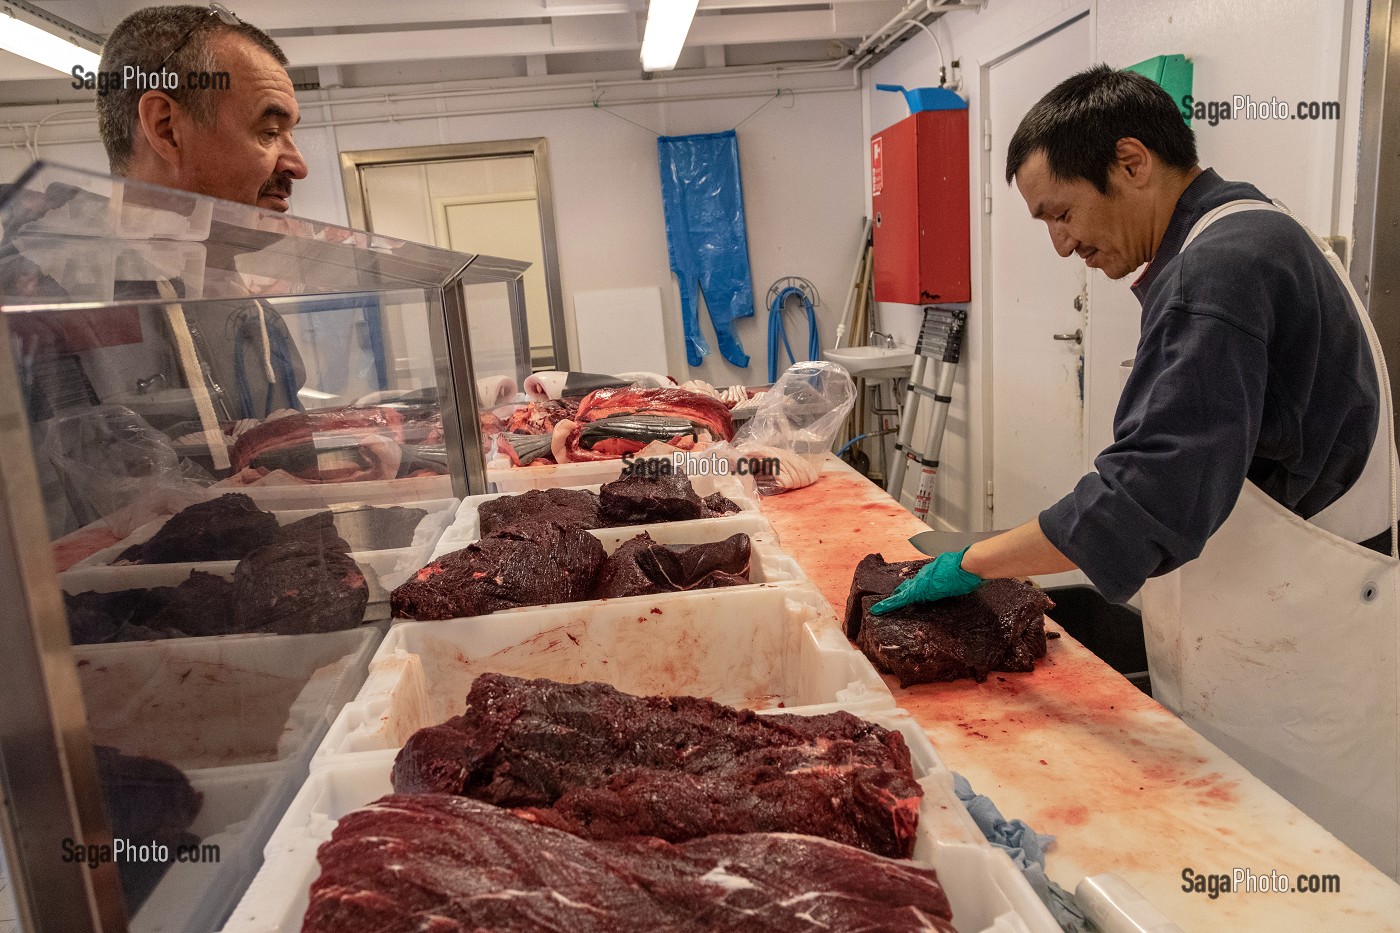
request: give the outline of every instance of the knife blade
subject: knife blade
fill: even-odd
[[[933,557],[949,551],[959,551],[979,541],[1004,534],[1006,530],[996,530],[984,532],[948,532],[932,530],[913,535],[909,540],[910,544],[922,553]]]

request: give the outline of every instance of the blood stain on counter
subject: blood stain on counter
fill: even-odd
[[[1046,831],[1054,833],[1056,826],[1081,826],[1088,822],[1090,813],[1088,807],[1081,805],[1069,805],[1048,808],[1042,812],[1045,823],[1050,828]]]

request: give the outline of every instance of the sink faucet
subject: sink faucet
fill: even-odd
[[[893,336],[887,333],[871,330],[868,339],[872,346],[880,346],[874,342],[876,337],[883,338],[885,348],[893,349],[896,345]]]
[[[164,387],[168,386],[168,381],[164,372],[158,372],[144,378],[138,378],[136,381],[137,394],[142,395],[147,394],[152,387],[158,382]]]

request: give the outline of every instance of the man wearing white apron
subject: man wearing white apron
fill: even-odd
[[[1132,289],[1143,305],[1139,347],[1115,417],[1113,443],[1071,493],[1021,528],[936,559],[875,611],[969,592],[985,578],[1082,570],[1109,599],[1122,602],[1141,589],[1153,692],[1158,700],[1388,874],[1400,871],[1400,562],[1395,558],[1396,458],[1389,376],[1373,327],[1336,257],[1281,207],[1248,184],[1228,182],[1197,164],[1194,138],[1167,94],[1147,78],[1099,66],[1059,84],[1027,114],[1009,145],[1007,171],[1062,257],[1075,255],[1117,280],[1148,264]]]

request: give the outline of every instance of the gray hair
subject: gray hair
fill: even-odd
[[[145,73],[154,73],[177,46],[184,44],[164,66],[182,80],[192,71],[213,72],[219,69],[211,43],[221,34],[232,33],[245,37],[285,66],[288,60],[278,45],[264,32],[246,23],[227,25],[206,6],[154,6],[133,12],[114,29],[103,48],[100,67],[103,72],[121,72],[124,67],[133,66]],[[113,173],[123,174],[128,170],[139,120],[138,104],[147,90],[118,83],[96,99],[99,132]],[[180,103],[200,126],[211,126],[216,119],[219,91],[181,86],[164,92]]]

